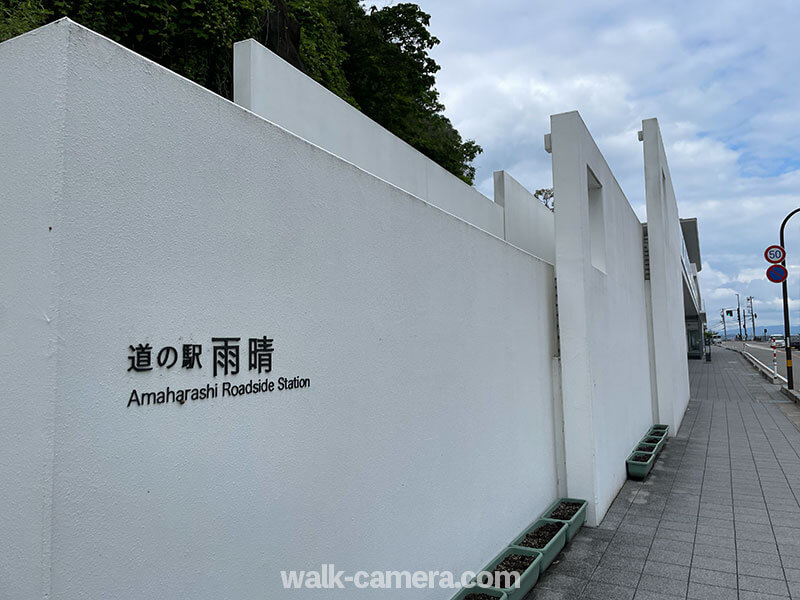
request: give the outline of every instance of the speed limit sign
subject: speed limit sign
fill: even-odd
[[[786,258],[786,253],[783,247],[779,245],[770,245],[765,251],[764,256],[767,261],[771,263],[776,264],[781,262]]]

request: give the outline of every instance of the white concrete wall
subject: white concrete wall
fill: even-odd
[[[556,497],[551,366],[555,351],[553,267],[314,146],[247,111],[65,19],[0,46],[0,88],[0,170],[14,176],[0,178],[2,264],[0,354],[3,381],[0,507],[0,598],[279,598],[279,569],[312,569],[331,562],[339,569],[474,569],[480,567]],[[126,409],[130,390],[199,386],[213,380],[210,369],[128,372],[128,344],[202,343],[206,362],[212,336],[274,336],[274,375],[311,377],[309,390]],[[386,592],[392,598],[444,598],[448,593],[436,589]],[[290,594],[295,597],[352,598],[347,590]],[[231,381],[248,382],[246,367]]]
[[[551,264],[555,264],[554,213],[505,171],[495,171],[494,176],[494,194],[495,202],[504,208],[504,239],[518,247],[523,249]]]
[[[378,124],[257,42],[251,39],[234,44],[234,102],[274,123],[410,193],[499,237],[503,237],[503,217],[502,208]]]
[[[626,478],[625,459],[652,422],[645,292],[641,225],[578,113],[572,112],[551,116],[552,165],[555,201],[556,261],[567,487],[570,496],[591,499],[587,520],[594,525],[602,518]],[[601,187],[593,185],[587,169],[591,170]]]
[[[671,436],[676,434],[689,400],[689,386],[683,285],[694,286],[693,281],[684,283],[684,271],[681,259],[682,233],[677,205],[665,151],[657,119],[647,119],[642,122],[643,147],[650,271],[649,292],[651,344],[651,375],[653,379],[654,420],[670,425]]]
[[[0,223],[0,327],[0,541],[0,597],[14,600],[40,598],[49,587],[51,502],[54,420],[59,408],[58,398],[59,349],[67,348],[66,340],[58,339],[58,254],[60,231],[57,207],[61,204],[63,146],[61,138],[65,115],[65,54],[54,54],[54,48],[65,48],[67,30],[62,27],[45,32],[30,33],[0,45]]]

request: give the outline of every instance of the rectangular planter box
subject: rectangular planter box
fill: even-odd
[[[665,424],[655,424],[649,429],[650,433],[659,432],[659,433],[663,433],[663,435],[667,435],[669,431],[669,426]]]
[[[634,450],[634,452],[656,453],[658,448],[658,444],[652,444],[640,442]]]
[[[531,549],[539,551],[542,555],[541,571],[545,571],[566,544],[566,536],[568,525],[566,521],[542,518],[537,520],[528,527],[516,538],[512,542],[508,547],[517,547],[527,549]],[[549,541],[545,547],[539,548],[531,547],[521,544],[528,533],[547,523],[552,523],[560,525],[560,529],[556,535]]]
[[[550,515],[561,502],[569,502],[582,504],[581,508],[576,513],[570,520],[561,520],[568,523],[567,536],[567,542],[571,541],[585,521],[586,515],[586,507],[587,503],[585,500],[572,498],[561,498],[556,501],[543,513],[542,518],[551,519]]]
[[[629,478],[641,480],[645,478],[652,468],[655,458],[655,453],[633,452],[626,461],[626,467]],[[634,455],[644,455],[648,457],[647,462],[636,461],[632,460]]]
[[[471,590],[476,593],[483,591],[504,592],[507,596],[508,600],[522,600],[537,582],[541,572],[542,556],[538,551],[522,547],[505,548],[481,570],[486,571],[493,572],[494,568],[508,556],[516,554],[526,556],[536,556],[534,562],[522,573],[519,579],[519,587],[499,588],[494,586],[483,588],[477,586]]]
[[[468,600],[469,596],[473,594],[485,594],[497,599],[498,600],[508,600],[508,595],[502,592],[485,588],[473,587],[475,588],[462,588],[451,600]]]
[[[648,434],[644,437],[642,439],[639,443],[643,443],[654,444],[657,446],[655,453],[658,454],[662,449],[666,441],[666,436],[652,436]],[[646,441],[651,440],[653,441]]]

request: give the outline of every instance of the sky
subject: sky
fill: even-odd
[[[430,31],[442,41],[431,53],[441,67],[436,83],[448,116],[464,137],[476,140],[485,150],[475,162],[477,188],[492,198],[492,172],[504,168],[530,190],[551,186],[551,161],[543,146],[550,115],[578,109],[640,219],[645,221],[642,145],[636,138],[643,118],[658,117],[681,217],[698,217],[703,265],[699,280],[711,329],[717,327],[721,308],[736,307],[736,294],[755,297],[756,328],[782,323],[781,288],[765,279],[764,248],[777,241],[781,219],[800,202],[800,2],[720,2],[539,2],[527,0],[416,0],[431,17]],[[800,328],[800,213],[786,228],[792,322]]]

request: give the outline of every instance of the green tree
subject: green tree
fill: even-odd
[[[475,171],[471,164],[481,149],[473,140],[464,140],[445,115],[434,81],[439,67],[428,53],[440,41],[428,32],[430,17],[414,4],[405,3],[367,10],[356,0],[268,0],[41,0],[0,0],[0,42],[65,15],[84,25],[228,98],[232,97],[232,44],[251,37],[265,44],[402,139],[468,183],[473,183]],[[298,43],[292,37],[298,22],[301,28]]]
[[[0,4],[0,42],[28,31],[46,23],[50,14],[40,1],[34,0],[2,0]]]
[[[231,49],[234,42],[251,37],[259,37],[265,27],[270,6],[269,0],[184,0],[177,2],[166,0],[51,0],[44,3],[54,17],[66,16],[175,71],[226,97],[232,97],[232,80]]]
[[[350,86],[343,66],[348,57],[343,39],[334,22],[330,18],[325,4],[312,0],[289,0],[289,7],[292,14],[301,25],[300,46],[299,50],[305,72],[327,88],[356,107],[360,108],[350,92]]]
[[[429,32],[430,17],[415,4],[405,3],[365,10],[358,0],[304,0],[305,4],[317,6],[335,24],[347,56],[340,66],[349,85],[349,94],[365,114],[448,170],[468,183],[473,183],[475,170],[471,163],[482,150],[472,139],[465,141],[444,114],[435,85],[435,74],[441,69],[428,53],[440,41]],[[306,31],[301,28],[301,39]]]
[[[271,6],[270,0],[182,0],[178,2],[167,0],[0,0],[0,41],[19,34],[52,20],[66,16],[173,70],[226,97],[232,96],[232,46],[234,42],[251,37],[258,38],[263,37]]]
[[[535,191],[533,195],[548,208],[552,210],[554,209],[554,193],[553,188],[542,188]]]

